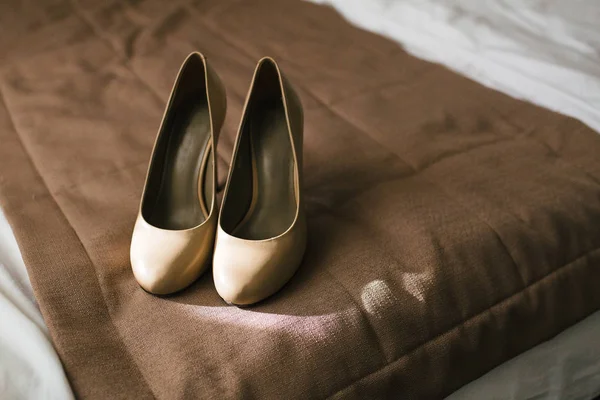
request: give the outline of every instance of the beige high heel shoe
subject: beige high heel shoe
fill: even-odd
[[[218,77],[201,54],[196,52],[189,55],[182,65],[173,88],[154,146],[130,249],[131,266],[136,279],[142,288],[154,294],[168,294],[184,288],[196,280],[210,263],[217,221],[215,152],[218,136],[226,113],[226,100],[225,91]]]
[[[231,165],[219,219],[213,264],[214,283],[219,294],[226,302],[237,305],[248,305],[259,301],[275,293],[291,278],[301,262],[306,247],[306,223],[301,186],[302,176],[303,115],[300,100],[272,58],[262,58],[257,65],[246,102],[233,153]]]

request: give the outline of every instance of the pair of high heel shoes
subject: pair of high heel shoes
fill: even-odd
[[[292,276],[300,264],[306,245],[306,225],[301,188],[303,120],[302,107],[298,97],[273,59],[263,58],[257,65],[241,119],[220,212],[216,200],[216,170],[215,153],[219,134],[226,113],[226,94],[220,79],[200,53],[192,53],[183,63],[173,88],[153,150],[137,219],[133,233],[130,254],[132,268],[137,282],[147,291],[154,294],[169,294],[185,288],[198,278],[212,262],[215,287],[221,297],[230,304],[247,305],[255,303],[278,291]]]

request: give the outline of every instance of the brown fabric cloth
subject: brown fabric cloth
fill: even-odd
[[[79,0],[13,1],[0,4],[1,101],[0,106],[0,203],[16,233],[39,304],[76,395],[82,398],[245,398],[268,399],[367,398],[440,398],[521,352],[549,338],[600,307],[600,136],[579,122],[489,90],[443,68],[409,56],[395,43],[352,27],[330,9],[306,3],[279,0],[241,1]],[[129,243],[150,151],[169,90],[181,62],[194,49],[205,53],[228,87],[229,112],[219,148],[221,186],[254,63],[263,55],[273,55],[299,91],[305,106],[305,163],[310,242],[303,266],[283,291],[259,306],[243,309],[227,306],[217,296],[209,273],[185,292],[162,298],[145,293],[135,283],[128,260]]]

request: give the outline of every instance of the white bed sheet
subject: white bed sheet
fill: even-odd
[[[373,0],[311,0],[331,5],[356,25],[392,38],[418,57],[440,63],[490,87],[580,119],[594,129],[600,132],[600,2],[596,0],[563,1],[558,0]],[[11,230],[0,209],[0,399],[69,399],[73,397],[33,296],[23,261]],[[466,399],[590,399],[600,394],[600,311],[554,338],[505,363],[451,395],[451,400]]]
[[[46,327],[34,297],[25,266],[12,231],[0,209],[0,399],[14,400],[19,399],[45,399],[68,400],[74,398],[58,357],[53,347]]]

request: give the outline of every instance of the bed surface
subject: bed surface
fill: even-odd
[[[579,119],[600,133],[600,29],[597,23],[600,19],[600,5],[592,0],[573,2],[546,0],[525,3],[518,0],[495,1],[435,0],[412,1],[354,0],[317,0],[316,3],[330,5],[356,25],[395,40],[405,49],[418,57],[442,64],[494,89]],[[518,400],[536,398],[557,400],[568,399],[590,399],[600,395],[600,311],[552,340],[529,351],[493,370],[481,378],[467,385],[448,398],[457,400],[488,398]]]
[[[101,284],[111,284],[117,287],[103,287],[105,302],[111,315],[110,318],[124,337],[140,334],[126,324],[127,314],[146,301],[145,294],[135,292],[122,259],[127,254],[118,242],[125,240],[125,235],[95,221],[100,225],[93,227],[82,217],[111,206],[111,201],[102,195],[103,178],[117,185],[131,185],[118,200],[127,206],[118,212],[124,232],[131,218],[128,218],[131,209],[134,209],[145,167],[144,162],[153,138],[161,107],[174,73],[187,52],[196,49],[206,50],[221,74],[229,82],[230,110],[228,121],[229,129],[221,146],[221,174],[231,146],[232,135],[240,107],[235,104],[240,103],[251,73],[252,64],[264,52],[281,58],[284,70],[288,71],[293,81],[300,82],[301,93],[307,107],[307,170],[313,174],[307,192],[312,197],[311,212],[319,217],[312,220],[314,232],[321,231],[323,235],[313,238],[313,255],[309,254],[315,264],[293,281],[287,293],[293,299],[306,301],[312,308],[307,312],[291,314],[283,299],[279,302],[276,299],[251,312],[227,308],[211,297],[211,283],[205,278],[194,289],[170,304],[176,311],[187,315],[195,329],[203,329],[202,326],[227,326],[231,331],[242,332],[262,332],[277,329],[281,333],[276,336],[282,345],[300,340],[309,355],[316,354],[311,347],[327,341],[327,335],[335,334],[338,340],[345,340],[339,328],[348,323],[352,334],[372,328],[376,337],[359,339],[363,350],[375,358],[361,360],[360,365],[345,365],[351,370],[357,371],[356,382],[362,383],[345,385],[332,392],[325,387],[318,387],[320,381],[312,377],[317,387],[308,387],[312,394],[322,395],[325,392],[340,397],[360,396],[361,390],[378,389],[382,395],[402,382],[402,372],[394,371],[386,375],[386,361],[402,360],[402,349],[393,348],[404,333],[418,337],[406,337],[400,341],[400,348],[433,332],[420,332],[415,324],[415,331],[406,333],[404,328],[391,328],[388,321],[397,317],[386,315],[399,305],[396,303],[401,292],[403,304],[409,303],[418,309],[418,305],[435,294],[428,291],[430,276],[426,269],[403,272],[403,278],[380,279],[386,274],[395,273],[386,266],[374,266],[374,270],[359,278],[360,285],[348,280],[343,269],[332,269],[323,277],[318,268],[331,263],[340,267],[344,264],[327,257],[333,257],[340,243],[366,241],[364,236],[355,236],[353,225],[361,222],[345,217],[358,210],[369,215],[368,205],[376,204],[379,207],[389,207],[390,214],[385,217],[395,223],[375,225],[376,229],[389,228],[407,223],[420,224],[419,219],[428,218],[411,206],[396,220],[396,213],[391,213],[397,206],[394,201],[418,205],[427,198],[421,197],[419,190],[426,194],[428,189],[422,180],[410,178],[410,169],[405,169],[406,165],[398,164],[394,153],[408,158],[408,167],[431,168],[432,170],[424,173],[434,180],[453,178],[439,169],[444,167],[443,162],[436,171],[436,164],[441,161],[434,157],[445,157],[447,148],[434,149],[437,153],[406,153],[406,144],[414,150],[424,145],[419,138],[410,134],[397,143],[388,135],[389,128],[378,124],[377,117],[385,118],[389,110],[369,110],[361,95],[368,93],[363,85],[368,83],[372,94],[384,97],[393,104],[402,96],[393,90],[384,89],[391,83],[385,81],[394,78],[394,72],[380,80],[367,75],[366,82],[355,82],[352,69],[327,59],[328,68],[338,68],[334,76],[321,76],[315,66],[298,61],[306,43],[314,43],[310,52],[325,57],[312,36],[301,37],[297,43],[304,43],[299,47],[282,48],[267,41],[272,28],[285,31],[285,27],[262,27],[258,32],[245,25],[258,18],[253,10],[243,9],[235,17],[227,16],[227,7],[234,5],[221,2],[219,6],[182,3],[165,12],[154,2],[145,2],[137,8],[82,3],[77,7],[75,15],[65,6],[55,5],[44,9],[30,21],[32,31],[39,35],[33,43],[40,43],[41,48],[30,49],[25,53],[23,43],[32,37],[23,39],[15,34],[5,39],[3,50],[9,62],[2,67],[2,89],[5,109],[2,112],[4,129],[12,134],[16,128],[20,134],[25,148],[32,152],[33,162],[39,168],[41,166],[41,175],[45,182],[45,189],[39,186],[39,178],[30,193],[28,189],[15,189],[10,181],[0,187],[9,217],[17,218],[22,229],[26,217],[26,226],[33,228],[37,223],[33,216],[37,213],[34,209],[15,205],[10,195],[37,197],[40,204],[47,203],[48,190],[61,207],[66,207],[67,211],[61,211],[66,219],[73,218],[75,223],[54,222],[72,232],[63,234],[72,239],[73,230],[82,240],[81,244],[100,269],[98,272]],[[589,342],[588,356],[593,353],[593,333],[599,328],[597,314],[548,343],[543,344],[469,385],[453,396],[477,398],[477,394],[498,386],[498,381],[489,377],[495,372],[505,382],[509,380],[516,385],[511,391],[504,387],[504,393],[498,389],[498,398],[525,398],[534,395],[545,397],[571,395],[571,397],[554,397],[554,398],[589,398],[585,396],[597,393],[597,381],[594,380],[599,366],[581,350],[586,337]],[[547,115],[548,120],[555,121],[564,131],[557,131],[547,137],[542,133],[532,139],[543,141],[549,138],[550,149],[564,153],[569,161],[583,162],[586,174],[580,174],[577,169],[562,165],[550,176],[549,187],[558,184],[558,177],[563,176],[562,183],[579,195],[568,199],[582,205],[588,200],[587,217],[598,217],[595,209],[598,199],[592,178],[597,172],[594,162],[580,156],[585,150],[575,146],[568,135],[577,136],[585,133],[583,141],[591,141],[591,146],[596,145],[586,128],[569,120],[553,119],[556,117],[541,110],[530,111],[536,118]],[[105,139],[107,144],[133,146],[132,154],[120,160],[93,160],[97,169],[91,179],[80,175],[82,171],[69,168],[68,163],[62,164],[46,153],[36,132],[43,131],[49,138],[59,138],[55,127],[64,122],[68,126],[93,130],[80,137],[109,135],[95,144],[102,147]],[[43,253],[50,254],[58,264],[63,264],[63,272],[74,265],[89,268],[88,261],[81,259],[74,263],[63,259],[64,254],[83,254],[70,248],[48,249],[43,240],[49,240],[49,233],[37,235],[33,238],[21,229],[16,233],[30,250],[31,246],[38,244],[40,251],[26,254],[26,262],[38,267],[41,260],[48,259]],[[429,131],[424,132],[424,138],[441,139],[439,134],[457,124],[458,134],[465,134],[470,122],[460,119],[464,117],[461,107],[475,107],[468,101],[453,109],[444,99],[438,99],[441,110],[431,109],[434,119]],[[150,393],[165,395],[163,390],[186,390],[178,382],[165,382],[156,374],[162,367],[148,363],[149,359],[136,361],[139,371],[132,373],[132,379],[149,380]],[[547,365],[561,366],[563,373],[559,373],[566,385],[549,389],[543,383],[550,375],[542,367],[537,369],[540,374],[545,373],[533,382],[514,381],[515,372],[545,364],[539,360],[546,360]],[[566,267],[572,258],[581,269],[591,265],[596,260],[594,251],[583,252],[578,243],[569,242],[570,246],[564,255],[547,253],[547,274],[556,266],[551,260],[562,257]],[[234,47],[235,52],[241,52],[236,41],[242,39],[234,33],[232,37],[218,33],[218,29],[204,18],[208,15],[225,24],[241,23],[240,33],[246,28],[252,44],[234,58],[228,50],[221,57],[221,49]],[[63,105],[75,105],[80,100],[90,101],[97,93],[103,93],[99,105],[106,107],[105,101],[116,102],[115,107],[124,107],[124,111],[109,107],[105,113],[95,117],[93,129],[87,122],[91,118],[85,110],[74,108],[75,114],[64,114]],[[336,22],[338,36],[330,41],[341,43],[350,38],[357,40],[360,48],[361,41],[377,44],[370,54],[373,60],[383,56],[381,52],[388,52],[387,56],[397,56],[391,45],[365,36],[354,36],[341,22]],[[59,351],[71,378],[76,380],[76,392],[87,391],[83,371],[76,370],[77,365],[73,364],[79,355],[71,354],[66,346],[74,338],[59,338]],[[321,128],[326,125],[337,141],[348,141],[351,150],[358,152],[353,165],[335,163],[337,155],[325,138],[321,138]],[[22,314],[37,323],[33,332],[36,339],[30,339],[46,345],[45,360],[52,366],[48,370],[57,371],[56,358],[48,348],[48,338],[44,337],[44,330],[30,299],[28,305],[21,305]],[[532,294],[533,308],[516,308],[507,315],[495,314],[495,318],[519,319],[512,312],[525,313],[529,318],[543,318],[546,307],[558,307],[546,298]],[[444,83],[468,88],[470,95],[480,96],[482,100],[496,103],[497,99],[486,91],[470,83],[463,83],[445,72],[435,72],[434,76]],[[318,292],[320,295],[346,290],[349,297],[341,295],[343,306],[325,309],[305,297]],[[311,11],[312,8],[298,7],[298,19],[311,22],[318,33],[320,28],[323,34],[331,35],[332,31],[324,28],[323,14]],[[384,194],[395,187],[388,185],[397,179],[389,173],[408,173],[411,193],[397,192],[398,197],[385,199]],[[508,122],[527,123],[529,121],[529,106],[521,106],[528,110],[522,114],[505,104],[508,100],[498,100],[502,111],[510,110],[510,113],[503,116]],[[399,262],[423,267],[441,262],[443,255],[437,254],[438,261],[419,259],[420,254],[409,247],[405,249],[411,258]],[[434,220],[427,228],[429,231],[422,238],[429,238],[425,243],[417,241],[414,245],[439,249],[439,244],[431,242],[432,237],[442,241],[443,236],[436,236]],[[584,241],[586,236],[592,240],[595,234],[591,227],[582,225],[572,227],[574,230],[568,235]],[[536,146],[525,146],[523,149],[517,149],[522,154],[533,149],[531,163],[526,166],[536,169],[535,162],[548,163],[544,152],[537,153]],[[381,163],[386,165],[376,180],[369,181],[370,178],[359,176],[362,169]],[[20,265],[12,245],[3,246],[2,264]],[[365,245],[349,255],[354,262],[376,259]],[[469,320],[480,314],[471,312],[477,307],[468,304],[458,306],[463,315],[456,315],[456,321]],[[583,291],[583,298],[575,300],[580,303],[574,310],[580,317],[590,312],[584,311],[589,304],[582,301],[594,301],[587,290]],[[407,254],[396,253],[393,245],[385,244],[385,236],[379,248],[396,262]],[[502,343],[498,360],[507,354],[518,353],[522,343]],[[224,377],[213,370],[210,372],[226,380],[233,379],[233,387],[244,393],[255,393],[257,388],[238,386],[244,384],[233,377]],[[495,118],[490,127],[478,127],[484,131],[514,133]],[[51,294],[44,289],[41,277],[45,275],[39,271],[32,276],[37,291],[44,291],[42,298],[48,300]],[[472,331],[475,336],[472,345],[482,340],[484,331],[498,325],[498,321],[483,322],[480,332]],[[77,315],[74,323],[62,320],[55,315],[49,319],[59,326],[51,326],[51,329],[65,329],[64,324],[70,325],[70,330],[77,329]],[[380,369],[367,365],[380,355],[369,346],[382,346],[389,353],[377,362],[381,363]],[[530,213],[534,208],[526,208],[522,217],[534,226],[545,213]],[[125,341],[126,351],[134,356],[157,357],[148,354],[149,349],[133,347]],[[31,374],[67,390],[58,373],[56,376]],[[491,223],[502,222],[505,225],[495,227],[502,232],[511,233],[511,227],[505,218],[495,220],[492,213],[488,215]],[[351,186],[339,180],[347,167],[357,181]],[[26,298],[31,299],[26,285],[15,286],[2,293],[25,293]],[[4,268],[17,278],[12,280],[27,283],[20,268]],[[574,321],[573,316],[557,315],[554,326],[567,326],[565,321]],[[558,191],[540,198],[548,203],[541,203],[542,208],[554,206],[548,199],[562,196]],[[461,360],[472,351],[466,350],[464,341],[461,346],[453,348]],[[460,252],[461,247],[467,252],[470,249],[468,242],[454,242],[454,249]],[[362,136],[365,131],[376,135],[376,141],[384,140],[385,146],[376,145],[369,137]],[[473,157],[485,156],[478,149],[481,144],[474,137]],[[93,312],[89,305],[77,305],[71,312]],[[32,95],[30,85],[35,85],[35,90],[41,90],[53,98]],[[453,386],[437,382],[432,390],[446,391]],[[73,180],[70,187],[60,181],[61,174],[68,174]],[[146,312],[161,310],[173,313],[173,309],[164,309],[156,302]],[[438,326],[426,328],[440,331],[439,334],[452,332],[452,324],[441,330]],[[357,63],[370,63],[351,52],[350,59]],[[420,69],[410,63],[418,62],[407,58],[409,73]],[[407,324],[414,324],[415,318],[408,314],[402,319]],[[19,366],[31,363],[25,358],[13,359]],[[135,108],[128,104],[132,93],[137,94]],[[46,316],[57,312],[57,308],[46,306]],[[478,222],[468,223],[469,229],[482,229]],[[55,66],[42,71],[39,63],[49,63]],[[70,47],[62,49],[57,45],[64,41],[71,43]],[[555,222],[563,223],[570,220],[554,215]],[[259,3],[277,11],[277,6],[268,2]],[[465,378],[455,376],[455,389]],[[341,215],[331,212],[332,207],[341,207]],[[331,252],[319,247],[320,243],[328,243]],[[21,300],[4,295],[13,305]],[[103,86],[115,78],[118,86]],[[188,367],[199,368],[192,360],[186,361]],[[465,161],[463,149],[454,154]],[[102,343],[91,342],[92,348],[102,348]],[[26,182],[29,179],[27,169],[21,173]],[[506,149],[506,157],[512,157],[512,147]],[[343,359],[342,364],[356,362],[356,359]],[[91,366],[78,365],[89,374]],[[367,117],[364,112],[371,111],[376,119]],[[370,376],[369,382],[361,381],[360,376]],[[129,30],[130,22],[141,31]],[[544,273],[532,282],[544,281]],[[449,183],[445,190],[458,190]],[[343,234],[335,228],[341,226],[347,231]],[[431,129],[442,129],[433,137]],[[131,134],[137,130],[143,130],[143,135]],[[552,354],[564,354],[564,357],[552,358]],[[545,335],[535,334],[534,342]],[[495,167],[507,166],[499,160]],[[191,11],[192,17],[185,17],[185,11]],[[43,127],[42,122],[50,121],[50,126]],[[428,64],[418,64],[423,69],[429,68]],[[470,288],[470,282],[458,287]],[[441,309],[430,309],[430,312],[439,313]],[[217,41],[220,49],[211,48]],[[170,337],[168,332],[163,332],[163,338]],[[282,392],[286,390],[276,385],[273,386]],[[44,121],[39,121],[33,116],[39,115]],[[546,304],[537,310],[535,304]],[[162,382],[163,387],[151,387]],[[538,184],[532,187],[543,191]],[[120,298],[129,291],[132,295]],[[10,331],[0,330],[3,336]],[[193,383],[187,390],[196,389]],[[488,143],[493,148],[496,146],[493,141]],[[345,200],[353,192],[355,197]],[[124,237],[110,237],[116,233]],[[548,252],[549,249],[540,248],[539,251]],[[116,130],[119,136],[110,136]],[[260,334],[266,340],[269,334]],[[206,348],[195,347],[196,350],[207,350]],[[577,114],[565,109],[564,113]],[[314,337],[307,341],[306,334]],[[392,261],[380,259],[384,264]],[[572,186],[574,177],[577,189]],[[424,89],[427,92],[432,90],[429,86]],[[325,257],[320,262],[315,257]],[[125,350],[115,350],[115,355]],[[398,73],[397,77],[403,77],[404,73]],[[475,198],[463,198],[468,202]],[[137,327],[144,333],[145,327]],[[495,300],[503,302],[502,296]],[[84,61],[92,60],[89,66]],[[52,217],[56,210],[48,213]],[[383,198],[385,202],[375,203]],[[107,248],[106,239],[111,244]],[[297,361],[307,363],[307,359]],[[579,386],[569,384],[579,382]],[[411,105],[403,103],[404,108]],[[464,195],[460,189],[457,194]],[[567,285],[567,288],[579,278]],[[400,285],[400,291],[394,285]],[[105,254],[110,254],[108,261]],[[362,194],[356,195],[358,189]],[[327,288],[318,286],[325,284]],[[305,75],[310,74],[310,80]]]

